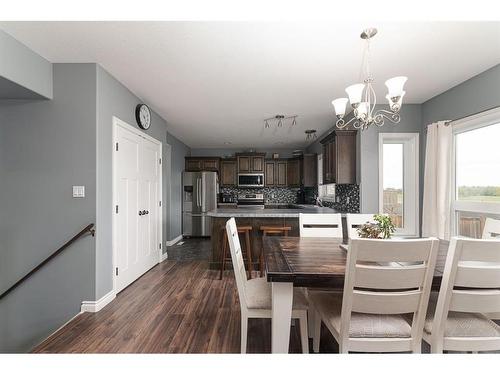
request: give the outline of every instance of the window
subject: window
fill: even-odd
[[[500,219],[500,148],[498,142],[500,138],[500,110],[496,109],[453,123],[454,140],[453,161],[454,165],[452,183],[453,192],[452,197],[452,233],[456,235],[475,238],[481,238],[486,218]]]
[[[381,133],[379,136],[379,212],[390,215],[396,227],[396,234],[407,236],[418,236],[419,209],[418,182],[418,145],[419,137],[418,133]]]

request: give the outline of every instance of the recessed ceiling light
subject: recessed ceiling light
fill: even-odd
[[[282,145],[285,143],[283,141],[279,141],[274,143],[276,145]]]
[[[233,143],[231,142],[228,141],[224,142],[224,145],[230,145]]]

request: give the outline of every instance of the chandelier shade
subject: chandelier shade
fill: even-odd
[[[387,80],[385,83],[388,89],[388,95],[391,97],[395,97],[402,96],[403,90],[404,85],[407,80],[407,77],[402,76],[398,76]]]
[[[360,103],[362,99],[362,95],[366,84],[360,83],[359,84],[355,84],[347,87],[345,90],[348,95],[350,103],[355,104]]]
[[[374,80],[370,72],[370,39],[374,37],[377,33],[377,29],[371,28],[363,31],[361,38],[366,41],[365,59],[366,65],[363,70],[367,74],[362,83],[358,83],[348,86],[345,90],[349,98],[338,98],[332,101],[337,119],[336,123],[336,127],[340,129],[344,128],[350,124],[356,129],[366,130],[371,125],[383,126],[386,119],[394,123],[400,123],[400,117],[399,112],[402,105],[402,100],[405,94],[404,86],[408,78],[404,76],[398,76],[388,79],[385,83],[388,90],[386,97],[389,104],[389,110],[381,109],[375,111],[377,102],[375,90],[373,86]],[[354,115],[347,123],[344,119],[346,111],[347,102],[350,102]]]
[[[332,105],[334,106],[335,111],[337,114],[341,114],[343,116],[345,113],[347,104],[349,100],[346,98],[339,98],[332,101]]]

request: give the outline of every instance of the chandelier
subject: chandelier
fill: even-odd
[[[365,78],[363,83],[353,84],[345,89],[349,98],[339,98],[332,101],[337,118],[336,127],[341,129],[352,123],[353,127],[356,129],[366,130],[370,125],[374,124],[380,127],[384,125],[385,118],[394,123],[400,123],[400,116],[399,112],[401,108],[402,99],[405,94],[403,87],[408,77],[400,76],[389,79],[385,83],[388,89],[387,99],[389,104],[389,110],[381,110],[375,111],[376,103],[376,95],[373,86],[374,81],[370,71],[370,39],[374,37],[377,33],[377,28],[370,28],[363,31],[360,37],[366,41],[366,47],[364,53],[363,63]],[[353,110],[353,116],[350,120],[345,122],[344,117],[348,100]]]

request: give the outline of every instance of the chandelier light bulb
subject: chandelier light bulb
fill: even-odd
[[[366,118],[368,114],[368,103],[366,102],[361,102],[356,109],[358,118]]]
[[[346,109],[346,107],[348,100],[347,98],[339,98],[332,101],[332,104],[334,108],[336,115],[342,117],[344,116]]]
[[[407,81],[407,77],[403,76],[398,76],[387,80],[385,83],[388,89],[388,95],[391,97],[397,97],[401,96],[404,91],[403,90],[404,85]]]

